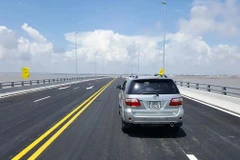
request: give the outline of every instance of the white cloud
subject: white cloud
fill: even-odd
[[[238,68],[240,68],[240,64],[236,63],[238,62],[240,57],[240,48],[235,45],[221,44],[213,46],[207,44],[204,38],[209,33],[213,35],[220,36],[228,38],[237,39],[240,32],[240,19],[239,6],[235,0],[227,0],[226,2],[212,1],[208,1],[204,0],[202,1],[197,0],[193,4],[190,14],[190,20],[183,19],[179,19],[179,31],[174,35],[172,37],[167,45],[167,56],[168,62],[167,68],[169,72],[174,73],[174,64],[178,64],[177,69],[182,73],[186,72],[190,73],[211,74],[219,74],[224,73],[239,74]]]
[[[2,45],[6,48],[10,49],[16,47],[17,43],[16,42],[16,38],[15,33],[11,30],[4,26],[0,26],[0,44]]]
[[[240,15],[239,6],[236,1],[237,0],[226,0],[226,2],[220,2],[215,0],[211,1],[207,1],[207,0],[202,1],[196,0],[193,4],[193,6],[191,10],[190,20],[182,19],[179,20],[179,25],[181,33],[182,32],[188,33],[196,35],[200,35],[207,32],[214,32],[221,35],[225,37],[235,37],[239,36],[240,32],[239,33],[240,27],[239,28],[240,22]]]
[[[240,59],[240,47],[238,46],[232,46],[221,44],[218,45],[213,47],[211,51],[210,57],[216,59],[224,60],[229,59],[233,59],[237,60]]]
[[[29,64],[28,65],[32,64],[36,70],[41,71],[41,67],[47,65],[51,66],[52,65],[48,62],[51,58],[51,54],[53,53],[53,45],[52,43],[48,43],[46,39],[35,29],[24,24],[22,29],[26,29],[29,33],[34,33],[29,36],[34,37],[33,41],[31,41],[24,37],[17,37],[13,31],[4,26],[0,26],[0,62],[1,60],[3,65],[4,64],[6,65],[2,66],[0,71],[10,70],[8,71],[16,71],[14,66],[18,66],[18,71],[21,66],[25,65]]]
[[[138,44],[140,44],[141,50],[141,55],[149,54],[151,56],[144,57],[147,59],[141,59],[146,61],[146,64],[148,64],[152,61],[156,61],[156,57],[152,56],[159,54],[160,49],[156,43],[162,41],[162,37],[157,37],[135,36],[129,36],[121,35],[110,30],[96,30],[92,32],[86,32],[77,34],[77,45],[82,49],[78,49],[79,55],[85,55],[87,61],[94,61],[95,57],[94,52],[98,51],[97,58],[105,57],[105,60],[111,62],[109,61],[116,62],[124,61],[126,62],[132,60],[135,64],[136,58],[137,53],[138,55]],[[65,34],[65,37],[70,43],[75,44],[75,32]],[[167,37],[169,39],[171,35],[170,33]]]
[[[46,42],[47,41],[46,38],[42,37],[44,36],[42,35],[35,29],[29,26],[27,26],[29,25],[25,23],[22,25],[22,29],[27,32],[30,37],[39,42]]]
[[[49,58],[49,57],[53,52],[53,44],[49,43],[43,43],[31,42],[27,39],[23,37],[20,37],[18,40],[18,52],[26,58],[28,58],[25,56],[29,55],[29,59],[31,57],[36,59],[36,60],[45,58]]]
[[[16,48],[17,44],[17,39],[13,31],[4,26],[0,26],[0,59],[5,59],[14,57],[14,48]]]

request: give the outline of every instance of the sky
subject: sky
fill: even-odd
[[[31,72],[54,73],[76,73],[76,56],[77,58],[78,73],[94,73],[96,64],[96,73],[138,73],[138,57],[139,59],[139,73],[158,73],[163,64],[163,45],[164,25],[166,29],[166,65],[165,70],[166,74],[240,74],[240,0],[165,0],[167,4],[164,6],[160,0],[123,0],[119,1],[105,0],[90,0],[86,1],[82,0],[40,0],[0,0],[0,72],[21,72],[21,67],[28,66]],[[166,7],[166,15],[164,19],[164,7]]]

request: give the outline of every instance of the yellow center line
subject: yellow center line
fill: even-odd
[[[12,160],[18,160],[20,159],[33,148],[45,138],[50,134],[58,127],[63,123],[71,116],[75,113],[81,108],[95,96],[107,87],[108,87],[108,84],[111,84],[115,79],[111,81],[105,85],[96,92],[86,100],[80,105],[72,111],[57,123],[43,134],[37,139],[33,142],[20,152],[14,157],[13,156]]]
[[[92,104],[94,100],[100,96],[100,94],[114,81],[110,81],[112,82],[108,84],[107,87],[102,90],[90,101],[79,111],[61,128],[47,141],[32,155],[27,159],[30,160],[34,160],[49,146],[63,131],[67,129],[66,128],[74,122],[78,116]]]

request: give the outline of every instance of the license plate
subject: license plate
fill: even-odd
[[[157,101],[152,101],[154,102],[150,102],[149,105],[149,109],[154,109],[152,110],[156,109],[160,109],[161,107],[161,103]]]

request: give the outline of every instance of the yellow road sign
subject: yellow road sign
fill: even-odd
[[[22,78],[25,79],[29,78],[30,76],[29,68],[27,67],[22,67]]]

